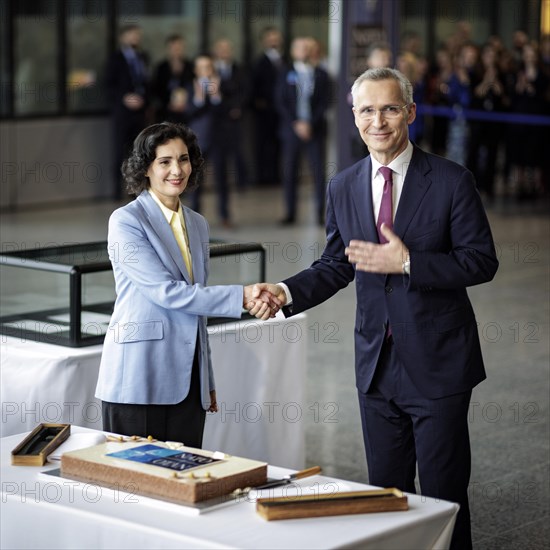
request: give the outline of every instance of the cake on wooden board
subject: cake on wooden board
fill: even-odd
[[[162,442],[140,441],[112,441],[84,449],[63,453],[61,460],[61,476],[107,486],[125,487],[137,494],[181,503],[198,502],[229,494],[236,489],[255,486],[267,482],[267,463],[205,450],[179,446],[175,448]]]

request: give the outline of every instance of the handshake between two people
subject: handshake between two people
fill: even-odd
[[[345,251],[348,261],[355,266],[355,270],[373,273],[394,274],[403,274],[403,263],[409,255],[409,251],[401,239],[386,224],[382,224],[381,231],[387,242],[382,244],[358,240],[351,240]],[[259,319],[266,320],[275,316],[278,311],[287,304],[287,294],[281,285],[263,282],[244,287],[243,300],[243,305],[249,313]]]
[[[246,286],[244,287],[243,298],[243,307],[252,315],[259,319],[264,320],[275,317],[277,313],[286,303],[286,294],[283,288],[278,285],[264,282]]]

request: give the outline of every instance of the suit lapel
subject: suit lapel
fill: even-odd
[[[191,215],[191,211],[186,207],[182,205],[183,213],[185,221],[192,261],[193,279],[195,283],[205,284],[204,275],[205,277],[204,269],[201,267],[204,266],[204,246],[208,246],[208,243],[203,243],[202,240],[199,227],[196,222],[195,217]]]
[[[352,180],[351,191],[353,206],[362,230],[364,240],[372,242],[378,242],[378,235],[374,217],[372,195],[372,184],[371,179],[372,165],[370,156],[367,156],[358,168],[356,175]]]
[[[402,239],[424,196],[432,183],[427,174],[432,170],[426,155],[419,149],[415,146],[410,165],[408,169],[398,207],[394,221],[394,232]]]
[[[143,206],[149,219],[150,223],[164,245],[169,255],[177,266],[181,274],[186,281],[191,285],[191,280],[187,270],[180,250],[171,228],[159,207],[151,197],[148,191],[144,190],[137,198]]]

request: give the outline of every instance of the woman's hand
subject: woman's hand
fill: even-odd
[[[207,412],[211,412],[214,413],[219,411],[218,407],[216,395],[216,390],[211,390],[210,393],[210,401],[211,399],[210,406]]]

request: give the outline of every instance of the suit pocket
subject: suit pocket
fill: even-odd
[[[434,320],[434,324],[436,328],[436,331],[440,333],[452,330],[475,321],[475,316],[473,310],[469,308],[465,308],[463,309],[457,310],[437,316]]]
[[[439,220],[433,220],[430,222],[413,228],[406,234],[406,238],[407,242],[411,242],[424,239],[430,235],[438,232],[439,226]]]
[[[155,321],[117,323],[115,323],[109,327],[109,331],[112,331],[114,342],[121,344],[135,342],[151,340],[158,340],[163,339],[163,322],[159,320]]]

